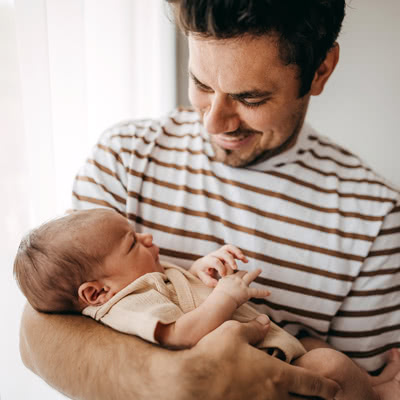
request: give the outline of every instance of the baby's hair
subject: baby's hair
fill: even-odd
[[[34,229],[25,236],[20,243],[14,263],[14,275],[21,290],[33,308],[41,312],[54,313],[79,313],[83,308],[79,301],[78,288],[84,282],[94,280],[101,274],[103,261],[106,255],[106,249],[102,248],[95,243],[89,247],[90,238],[86,241],[82,241],[79,235],[90,224],[99,220],[100,213],[110,212],[111,210],[97,209],[95,210],[77,211],[63,217],[52,220]]]

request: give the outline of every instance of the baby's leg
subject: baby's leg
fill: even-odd
[[[341,393],[337,395],[336,400],[377,400],[379,399],[370,382],[368,374],[355,364],[353,361],[343,354],[335,350],[327,348],[313,349],[301,357],[294,362],[295,365],[318,372],[322,375],[336,381],[340,385],[342,389]]]

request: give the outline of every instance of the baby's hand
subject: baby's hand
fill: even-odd
[[[220,279],[215,289],[215,291],[223,292],[230,297],[235,301],[238,307],[253,297],[256,298],[263,298],[269,295],[271,293],[268,290],[259,288],[249,288],[250,283],[254,281],[259,274],[261,273],[261,269],[257,269],[250,272],[239,270],[234,274],[225,276]]]
[[[243,262],[247,263],[248,261],[241,250],[235,246],[231,245],[224,245],[219,250],[212,252],[205,256],[195,261],[190,268],[190,272],[199,277],[206,286],[215,287],[218,282],[217,277],[218,273],[222,277],[232,274],[236,270],[238,269],[235,259],[241,260]]]

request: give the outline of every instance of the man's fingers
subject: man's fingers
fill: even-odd
[[[375,378],[373,378],[379,382],[379,383],[383,383],[388,381],[392,379],[399,373],[400,373],[400,354],[398,349],[391,349],[389,352],[388,363],[380,374],[380,375]]]
[[[292,394],[307,396],[313,396],[328,400],[333,400],[338,392],[341,390],[340,386],[334,381],[300,367],[290,366],[290,375],[288,381],[288,389]]]
[[[270,325],[270,320],[266,315],[262,314],[257,317],[256,319],[246,323],[240,323],[237,326],[239,331],[238,333],[241,339],[245,342],[254,345],[263,340],[267,332]]]
[[[397,362],[400,361],[400,349],[396,348],[394,348],[390,350],[389,355],[389,361]]]

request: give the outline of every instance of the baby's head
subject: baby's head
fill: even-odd
[[[87,305],[102,305],[115,294],[134,280],[148,272],[164,272],[158,260],[158,248],[153,244],[151,235],[135,233],[129,221],[115,211],[104,209],[76,211],[42,225],[30,232],[21,242],[14,263],[14,274],[22,291],[32,306],[40,312],[81,312]]]

